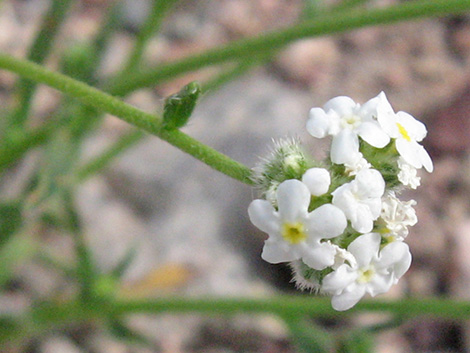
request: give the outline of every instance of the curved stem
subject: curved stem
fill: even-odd
[[[48,85],[81,101],[86,104],[111,114],[166,141],[185,152],[200,160],[214,169],[247,184],[251,184],[250,176],[252,172],[249,168],[176,129],[168,130],[162,128],[162,122],[160,117],[142,111],[114,97],[88,85],[61,74],[53,72],[31,62],[1,54],[0,59],[0,68],[14,72],[25,78]]]
[[[366,11],[360,8],[349,11],[343,11],[316,17],[312,20],[289,28],[260,35],[256,37],[239,40],[222,47],[218,47],[193,56],[187,57],[175,62],[129,76],[126,80],[115,80],[106,90],[116,95],[124,95],[137,89],[151,86],[180,74],[207,66],[245,58],[271,50],[280,48],[294,41],[302,38],[333,34],[368,26],[389,24],[419,18],[454,14],[470,10],[470,0],[430,0],[428,1],[414,1],[384,8],[374,9]]]

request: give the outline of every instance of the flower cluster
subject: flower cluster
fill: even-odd
[[[423,168],[432,173],[433,165],[427,152],[420,143],[427,133],[425,126],[406,112],[394,112],[383,91],[378,96],[361,105],[346,97],[336,97],[327,102],[323,108],[312,108],[306,127],[310,135],[317,138],[331,137],[331,147],[328,158],[321,163],[312,160],[297,140],[288,140],[277,143],[271,156],[263,160],[255,170],[254,181],[262,191],[263,199],[254,200],[250,205],[248,211],[251,222],[268,235],[261,255],[264,260],[273,264],[285,262],[291,263],[297,287],[332,296],[332,308],[343,311],[351,308],[367,293],[373,296],[387,292],[410,267],[411,255],[408,247],[404,241],[408,234],[408,227],[417,223],[413,200],[403,202],[396,195],[405,188],[415,188],[421,184],[417,171]]]

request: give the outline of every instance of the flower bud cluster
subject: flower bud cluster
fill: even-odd
[[[427,133],[425,126],[406,112],[394,112],[383,92],[361,105],[344,96],[333,98],[321,108],[312,108],[306,125],[308,133],[316,138],[332,137],[329,156],[323,163],[315,162],[302,148],[298,140],[287,140],[277,143],[270,157],[263,160],[254,172],[254,181],[262,191],[263,199],[254,200],[250,205],[248,211],[251,222],[268,235],[261,255],[264,260],[273,264],[287,262],[292,267],[296,284],[301,289],[306,289],[331,296],[333,308],[340,311],[350,309],[367,293],[373,296],[387,292],[410,267],[411,255],[407,245],[404,241],[408,234],[408,227],[418,223],[414,209],[415,201],[401,201],[396,195],[405,188],[415,188],[421,184],[417,172],[421,167],[432,173],[433,165],[431,159],[423,146],[419,144]]]

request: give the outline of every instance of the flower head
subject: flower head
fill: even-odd
[[[388,111],[389,105],[383,95],[379,95],[361,106],[348,97],[342,96],[331,99],[325,104],[323,108],[312,108],[310,111],[310,117],[307,123],[307,130],[313,137],[322,138],[328,135],[333,136],[332,144],[330,154],[332,162],[337,164],[352,163],[357,157],[359,150],[359,141],[358,136],[371,145],[378,148],[382,148],[388,144],[390,140],[389,136],[383,131],[376,120],[377,116],[380,111]]]
[[[393,284],[396,284],[399,279],[408,269],[411,263],[411,256],[408,246],[402,242],[394,242],[387,245],[380,251],[381,236],[376,233],[369,233],[361,236],[356,239],[348,246],[348,251],[356,258],[356,263],[345,263],[339,267],[333,272],[325,276],[322,282],[322,290],[332,295],[332,305],[334,309],[341,311],[347,310],[352,307],[367,293],[373,296],[387,292]]]
[[[328,239],[338,236],[344,231],[347,222],[343,212],[338,208],[330,204],[323,205],[309,213],[308,209],[311,196],[309,189],[300,180],[288,180],[281,183],[277,190],[277,199],[278,211],[273,207],[271,203],[265,200],[254,200],[250,205],[248,211],[250,219],[254,225],[264,232],[268,233],[269,237],[265,242],[262,254],[262,258],[268,262],[275,263],[295,261],[300,259],[311,268],[320,270],[334,263],[335,251],[334,247],[328,242],[321,242],[322,239]]]

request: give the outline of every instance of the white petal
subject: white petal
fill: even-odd
[[[405,161],[412,166],[419,169],[423,166],[422,165],[421,158],[419,149],[420,145],[414,141],[407,141],[404,139],[398,139],[394,142],[396,143],[396,148],[398,152]]]
[[[382,208],[382,202],[381,198],[370,198],[361,202],[362,204],[367,206],[369,208],[372,220],[376,220],[380,215]]]
[[[363,122],[356,130],[359,136],[370,145],[378,148],[382,148],[386,146],[390,141],[390,137],[382,129],[376,122]]]
[[[377,96],[369,100],[362,105],[359,111],[360,115],[369,118],[365,121],[371,121],[372,119],[376,119],[379,115],[390,114],[394,114],[393,109],[388,101],[384,92],[380,92]]]
[[[276,241],[272,239],[269,239],[265,241],[262,253],[261,255],[262,259],[270,263],[275,264],[283,262],[287,262],[297,260],[301,258],[294,252],[289,250],[289,246],[285,243],[280,241]]]
[[[348,247],[348,251],[350,251],[355,257],[359,268],[363,268],[367,266],[371,263],[372,259],[378,255],[381,240],[381,236],[377,233],[369,233],[360,236],[353,241]]]
[[[427,171],[431,173],[433,170],[433,163],[428,153],[423,146],[419,146],[421,147],[419,150],[419,154],[421,162],[426,170]]]
[[[358,192],[365,197],[379,198],[383,196],[385,189],[385,182],[381,174],[378,170],[374,169],[364,169],[357,174],[355,179],[358,187]]]
[[[394,283],[393,282],[393,276],[389,275],[390,274],[386,275],[378,274],[376,273],[373,277],[371,281],[366,284],[366,292],[373,296],[387,292]]]
[[[344,291],[339,295],[332,297],[332,306],[335,310],[339,311],[343,311],[347,310],[351,308],[362,298],[365,293],[365,286],[352,283],[348,289]]]
[[[399,131],[398,126],[396,123],[396,114],[389,113],[385,114],[381,114],[379,113],[377,117],[380,126],[384,131],[386,133],[392,138],[397,138],[401,136]]]
[[[331,178],[329,173],[326,169],[322,168],[312,168],[308,169],[302,177],[302,182],[307,186],[310,191],[311,195],[319,196],[325,194],[328,190],[331,182]]]
[[[305,184],[298,180],[292,179],[284,181],[280,184],[277,190],[277,199],[280,218],[284,221],[295,222],[300,220],[306,217],[311,197],[310,192]]]
[[[366,233],[370,232],[373,228],[373,222],[374,218],[368,206],[361,204],[357,204],[355,208],[354,213],[350,215],[349,219],[350,219],[352,227],[357,231],[361,233]]]
[[[338,207],[345,213],[347,218],[350,218],[351,215],[354,214],[357,203],[357,198],[353,195],[352,190],[352,183],[347,183],[342,185],[332,192],[333,197],[332,204]]]
[[[342,234],[347,225],[347,221],[343,211],[337,207],[331,204],[326,204],[319,207],[310,213],[307,219],[308,230],[309,234],[313,235],[317,239],[327,239],[335,237]]]
[[[343,129],[340,133],[333,137],[330,154],[332,162],[336,164],[351,163],[353,162],[359,151],[359,141],[357,136],[354,132],[349,129]]]
[[[408,245],[402,242],[396,241],[385,246],[380,253],[379,259],[375,267],[385,268],[389,268],[393,269],[394,278],[399,279],[409,269],[411,262],[412,257],[411,256]]]
[[[278,216],[270,202],[263,200],[255,200],[250,203],[248,210],[249,217],[251,222],[258,228],[264,232],[271,234],[278,232],[279,228],[279,220]]]
[[[330,127],[332,122],[330,118],[323,109],[319,108],[313,108],[310,110],[309,117],[306,127],[308,132],[314,137],[319,138],[323,138],[329,134]]]
[[[341,293],[344,289],[356,280],[357,276],[357,272],[352,269],[349,265],[344,264],[339,267],[333,272],[324,277],[322,284],[322,290],[327,293],[333,295],[337,295]]]
[[[397,123],[401,124],[408,134],[411,139],[419,142],[426,136],[427,130],[424,124],[416,119],[408,113],[401,111],[396,113]]]
[[[340,116],[352,114],[353,110],[357,105],[350,97],[344,96],[339,96],[329,100],[323,107],[324,111],[328,113],[331,109],[335,112]]]
[[[334,264],[335,255],[336,253],[335,248],[331,244],[327,243],[321,243],[314,246],[310,248],[302,254],[302,260],[305,264],[314,269],[318,270],[322,270]]]

